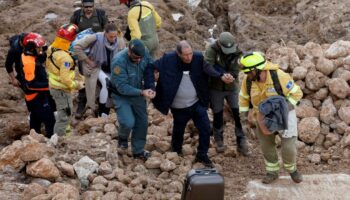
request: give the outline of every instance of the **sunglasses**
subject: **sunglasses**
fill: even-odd
[[[93,6],[84,6],[82,7],[88,9],[89,8],[93,8]]]

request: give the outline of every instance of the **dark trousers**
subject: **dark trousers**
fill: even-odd
[[[189,120],[192,119],[196,127],[199,131],[199,144],[197,148],[197,156],[206,156],[208,151],[210,139],[210,123],[207,112],[207,108],[203,106],[198,102],[193,105],[187,108],[180,109],[170,108],[174,118],[173,125],[172,142],[172,146],[173,150],[177,152],[181,152],[184,138],[184,131]]]
[[[30,129],[34,129],[37,133],[41,133],[41,124],[44,123],[45,127],[45,132],[46,132],[45,136],[49,138],[53,135],[55,122],[54,111],[51,104],[50,100],[51,96],[48,92],[42,92],[44,93],[39,93],[33,100],[26,102],[29,110],[30,112]]]

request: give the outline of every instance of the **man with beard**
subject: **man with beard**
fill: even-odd
[[[296,143],[298,134],[297,129],[297,121],[295,107],[301,99],[303,94],[299,86],[293,80],[290,75],[280,70],[278,65],[267,61],[261,53],[257,52],[250,52],[245,54],[240,58],[239,63],[241,67],[241,71],[246,74],[242,82],[239,98],[239,107],[241,114],[241,118],[244,122],[243,124],[253,123],[257,126],[256,133],[264,156],[267,174],[261,182],[269,184],[278,179],[280,166],[276,149],[275,136],[280,133],[281,139],[282,158],[284,167],[289,173],[294,182],[299,183],[302,181],[302,176],[296,166],[296,160],[297,152]],[[286,126],[280,131],[273,131],[267,130],[265,118],[271,117],[262,113],[262,104],[272,99],[276,99],[276,97],[282,97],[282,103],[285,102],[287,109],[283,109],[276,104],[270,107],[273,115],[278,112],[286,116],[284,120],[277,121],[284,121]],[[252,108],[248,115],[249,108]]]

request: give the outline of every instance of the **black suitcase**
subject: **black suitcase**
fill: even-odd
[[[224,200],[224,179],[222,175],[215,169],[193,169],[188,172],[184,185],[182,193],[182,200]]]

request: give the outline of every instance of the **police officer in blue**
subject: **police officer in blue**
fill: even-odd
[[[148,51],[141,40],[136,39],[129,42],[129,47],[118,53],[112,61],[111,73],[111,87],[115,89],[112,90],[112,97],[115,107],[119,123],[118,138],[118,153],[125,153],[128,147],[128,138],[131,133],[131,141],[133,156],[135,158],[146,160],[150,156],[149,152],[145,151],[144,148],[146,142],[146,138],[148,125],[148,120],[146,98],[154,98],[155,92],[150,89],[143,89],[143,76],[146,66],[150,64],[152,61]]]

